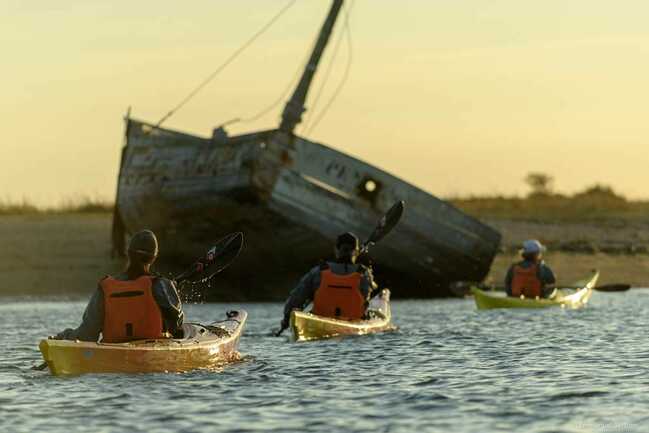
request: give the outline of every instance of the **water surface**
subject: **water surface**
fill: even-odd
[[[393,304],[397,333],[320,342],[294,343],[267,335],[278,324],[281,304],[210,304],[186,306],[188,320],[206,322],[222,318],[225,309],[244,308],[251,314],[240,348],[245,360],[217,372],[201,371],[182,374],[101,375],[61,378],[28,369],[41,361],[37,346],[39,338],[77,324],[86,302],[75,301],[30,301],[4,300],[0,306],[0,432],[215,432],[219,431],[334,432],[478,432],[513,431],[540,432],[649,432],[649,343],[649,289],[617,294],[596,293],[587,308],[578,311],[550,310],[508,310],[476,312],[473,300],[397,301]]]

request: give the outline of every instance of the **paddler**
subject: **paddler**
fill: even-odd
[[[309,303],[313,301],[313,313],[320,316],[333,317],[350,320],[362,319],[365,315],[371,293],[376,286],[373,280],[371,269],[356,262],[360,253],[359,237],[350,232],[346,232],[337,237],[334,251],[335,255],[335,261],[327,261],[311,269],[291,292],[284,308],[284,317],[281,323],[281,329],[288,328],[291,311],[304,309]]]
[[[101,333],[103,342],[114,343],[143,339],[153,339],[182,336],[182,325],[184,316],[179,296],[173,281],[151,273],[151,267],[158,255],[158,240],[151,230],[143,230],[134,234],[129,243],[128,250],[128,263],[124,272],[116,276],[108,276],[101,279],[85,310],[81,325],[75,329],[67,329],[52,338],[59,339],[88,341],[97,342]]]
[[[512,265],[508,271],[505,280],[505,287],[508,296],[520,297],[522,295],[528,298],[547,298],[551,292],[556,281],[554,273],[545,263],[542,259],[543,253],[546,249],[538,240],[526,240],[521,251],[521,255],[523,260]]]

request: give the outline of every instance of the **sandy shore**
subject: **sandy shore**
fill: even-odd
[[[26,295],[87,294],[96,288],[97,281],[101,276],[118,271],[122,265],[121,260],[113,260],[110,256],[111,214],[42,214],[44,215],[0,216],[0,295]],[[503,233],[504,249],[508,251],[515,249],[519,242],[528,237],[536,237],[551,245],[572,240],[580,240],[600,244],[604,241],[649,243],[649,230],[627,224],[591,226],[562,224],[562,225],[501,220],[487,221]],[[555,271],[560,282],[570,284],[585,277],[592,269],[597,268],[602,271],[600,283],[627,283],[637,286],[649,286],[649,254],[590,254],[549,251],[546,258]],[[497,256],[487,281],[500,285],[509,264],[516,259],[515,254],[504,253]]]
[[[73,293],[89,293],[95,289],[99,278],[120,269],[122,261],[110,259],[110,232],[112,220],[110,214],[89,214],[45,215],[30,215],[0,216],[0,293],[7,295],[43,295]]]
[[[485,222],[502,233],[502,249],[506,252],[513,252],[518,250],[525,239],[535,238],[540,240],[548,246],[550,250],[591,254],[599,252],[610,254],[649,254],[649,220],[645,221],[636,219],[613,219],[594,222],[560,222],[526,221],[506,219],[486,219]]]

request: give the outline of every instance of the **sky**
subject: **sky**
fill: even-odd
[[[312,128],[298,127],[297,133],[372,163],[440,197],[527,193],[524,177],[531,171],[552,175],[559,192],[571,193],[601,182],[632,198],[649,198],[649,122],[646,118],[649,95],[649,3],[645,1],[571,0],[522,1],[516,0],[348,0],[314,81],[305,115],[311,124],[344,76],[346,65],[351,65],[345,85],[319,123]],[[47,207],[80,196],[114,199],[120,150],[123,143],[123,117],[129,107],[134,118],[156,122],[287,4],[289,0],[195,0],[189,3],[169,0],[58,0],[0,0],[0,162],[0,201],[27,199]],[[175,115],[164,126],[208,137],[215,126],[236,118],[249,119],[284,95],[305,59],[330,5],[328,1],[298,0],[277,23]],[[233,134],[277,127],[283,102],[258,120],[234,123],[226,127]],[[343,38],[329,75],[327,71],[348,12],[351,48]],[[322,97],[314,101],[324,81]]]

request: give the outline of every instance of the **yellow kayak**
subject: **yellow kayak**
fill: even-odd
[[[174,339],[144,340],[116,344],[47,339],[41,341],[39,347],[44,359],[53,375],[77,375],[87,373],[141,373],[164,372],[185,372],[193,369],[214,368],[239,358],[238,345],[247,317],[246,311],[233,311],[228,313],[226,319],[206,326],[188,323],[183,325],[184,339]]]
[[[314,315],[308,312],[296,311],[291,312],[290,325],[293,340],[298,341],[303,341],[316,340],[349,335],[362,335],[387,331],[395,329],[391,321],[390,298],[390,290],[383,289],[380,295],[374,298],[371,302],[368,310],[370,317],[368,320],[362,320],[350,321]]]
[[[509,308],[540,308],[553,307],[570,308],[574,309],[583,307],[590,299],[600,273],[596,271],[590,278],[579,282],[575,284],[576,290],[557,288],[549,298],[545,299],[520,297],[520,298],[507,296],[504,292],[483,291],[475,287],[471,288],[478,309]]]

